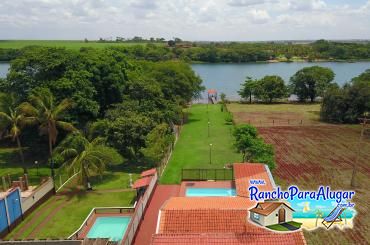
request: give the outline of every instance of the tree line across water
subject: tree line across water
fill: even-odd
[[[132,162],[144,162],[149,166],[154,166],[165,154],[163,150],[173,142],[172,126],[182,121],[182,107],[202,92],[201,80],[186,63],[175,61],[152,62],[130,58],[121,50],[111,48],[101,49],[83,49],[77,51],[61,48],[29,47],[22,50],[22,54],[12,61],[10,69],[6,79],[0,79],[0,138],[9,138],[17,142],[20,155],[23,162],[23,146],[32,147],[43,141],[49,150],[49,158],[55,166],[64,165],[68,171],[80,170],[80,181],[87,184],[89,176],[102,173],[107,163],[122,162],[122,158]]]
[[[322,100],[320,116],[322,120],[329,122],[348,123],[356,123],[360,117],[370,112],[370,68],[341,87],[333,82],[335,75],[331,69],[318,66],[311,67],[306,67],[298,71],[290,78],[289,85],[285,85],[284,80],[279,76],[274,75],[266,76],[261,79],[253,79],[248,76],[239,91],[239,95],[246,100],[252,103],[252,99],[269,103],[279,99],[283,99],[292,94],[297,95],[299,102],[305,102],[308,98],[312,103],[320,96]]]
[[[370,59],[370,42],[357,43],[335,42],[323,40],[319,40],[315,42],[302,44],[287,42],[259,42],[253,43],[231,42],[183,42],[180,40],[170,40],[167,45],[151,43],[136,45],[127,45],[117,46],[114,47],[132,58],[154,61],[160,61],[178,59],[188,62],[227,63],[236,63],[275,60],[290,61],[296,58],[303,59],[308,61],[321,60],[366,60]],[[8,61],[13,59],[22,54],[22,49],[11,49],[0,49],[0,61]],[[82,44],[80,49],[85,49]]]

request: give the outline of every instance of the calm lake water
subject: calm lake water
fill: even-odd
[[[336,82],[341,85],[349,81],[354,77],[359,75],[367,69],[370,69],[370,62],[358,62],[354,63],[334,62],[297,62],[283,63],[257,63],[235,64],[193,64],[192,67],[195,72],[202,78],[204,86],[208,89],[212,88],[217,90],[220,94],[222,92],[226,94],[229,99],[239,99],[237,92],[240,88],[246,76],[250,76],[254,78],[261,78],[266,75],[279,75],[288,83],[290,77],[297,71],[305,67],[317,65],[330,68],[336,73],[335,80]],[[0,63],[0,78],[5,78],[10,66],[9,63]]]
[[[294,73],[303,68],[316,65],[331,68],[336,75],[334,81],[341,85],[349,81],[354,77],[359,75],[367,69],[370,69],[370,62],[358,62],[354,63],[334,62],[296,62],[286,63],[282,62],[280,63],[257,63],[235,64],[193,64],[192,67],[195,72],[202,78],[204,86],[208,89],[215,89],[220,93],[222,92],[226,94],[229,99],[239,99],[237,92],[241,86],[240,84],[244,82],[246,76],[250,76],[257,79],[264,77],[266,75],[279,75],[288,83],[290,78]]]
[[[4,63],[0,62],[0,78],[5,78],[7,73],[10,66],[9,63]]]

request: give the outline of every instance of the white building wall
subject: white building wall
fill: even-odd
[[[292,221],[293,211],[284,205],[282,203],[278,208],[273,211],[270,215],[266,216],[265,217],[264,222],[265,220],[264,226],[272,225],[277,224],[278,224],[279,218],[279,216],[278,216],[280,208],[286,209],[285,210],[285,222],[287,222]]]
[[[31,195],[25,198],[21,198],[22,213],[24,213],[29,209],[42,198],[54,188],[53,180],[51,178],[46,182],[44,183],[40,186],[35,189]]]
[[[282,204],[268,216],[260,215],[258,220],[254,218],[254,214],[253,212],[249,212],[250,214],[250,220],[251,220],[263,226],[267,226],[271,225],[278,224],[279,218],[278,214],[281,207],[285,209],[285,222],[288,222],[293,220],[293,211],[284,205]]]

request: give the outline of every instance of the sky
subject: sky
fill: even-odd
[[[90,39],[123,37],[128,38],[139,36],[146,38],[153,37],[162,37],[167,40],[176,37],[186,40],[197,41],[251,41],[274,40],[300,40],[333,39],[370,39],[370,0],[0,0],[0,40],[11,39]]]

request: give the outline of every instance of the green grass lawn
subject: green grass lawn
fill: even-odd
[[[279,224],[274,224],[276,225],[265,226],[268,228],[272,230],[281,231],[289,231],[289,229]],[[291,222],[286,222],[289,224],[295,227],[300,228],[302,224],[302,223],[295,222],[293,221],[289,221]]]
[[[32,45],[50,47],[64,47],[70,49],[80,49],[81,47],[104,48],[110,46],[125,46],[140,45],[144,45],[147,43],[137,43],[133,42],[127,43],[102,43],[94,41],[89,41],[91,42],[86,43],[82,40],[0,40],[0,48],[12,48],[17,49]],[[164,44],[158,43],[154,43],[157,45],[162,45]]]
[[[232,133],[233,125],[225,125],[226,112],[221,112],[220,105],[209,105],[208,109],[209,113],[207,114],[207,105],[203,104],[198,105],[193,105],[189,110],[189,120],[183,127],[181,133],[170,160],[160,181],[162,184],[169,184],[180,183],[181,179],[181,168],[222,168],[228,163],[241,162],[241,155],[235,152],[233,145],[233,138]],[[208,115],[210,120],[210,137],[208,137]],[[210,145],[212,143],[212,163],[210,164]]]
[[[30,235],[45,219],[53,210],[57,206],[63,202],[67,204],[61,209],[46,223],[42,227],[39,231],[34,234],[36,238],[66,238],[78,229],[93,207],[107,207],[132,206],[135,195],[134,191],[130,192],[106,193],[83,192],[73,195],[54,196],[49,200],[37,209],[29,216],[14,230],[5,238],[10,239],[23,239]],[[42,210],[41,214],[30,226],[21,236],[14,237],[16,233],[26,225],[28,225],[35,215],[39,210]],[[46,205],[50,202],[56,202],[52,207]]]
[[[13,147],[0,147],[0,177],[10,175],[13,180],[18,180],[18,176],[19,177],[23,175],[23,171],[22,164],[20,164],[20,160],[19,155],[17,148]],[[46,176],[50,176],[50,168],[44,164],[44,161],[40,160],[44,157],[35,154],[31,157],[29,157],[27,152],[28,150],[27,148],[25,152],[26,166],[28,171],[29,183],[32,185],[39,185],[41,178]],[[37,158],[41,165],[37,168],[34,162]],[[2,187],[2,183],[0,180],[0,184]]]

